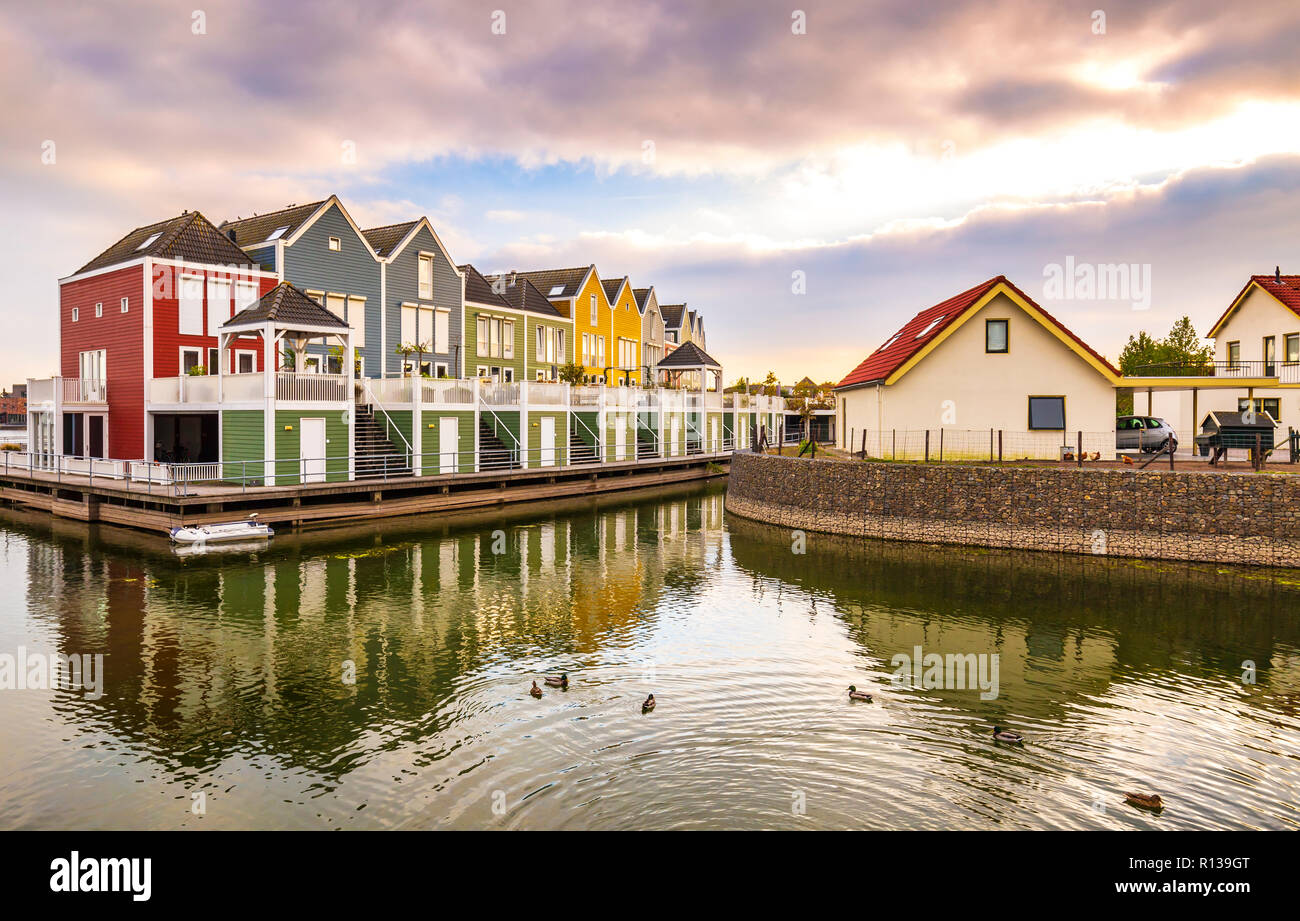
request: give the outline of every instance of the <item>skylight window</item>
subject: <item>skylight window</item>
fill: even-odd
[[[159,239],[161,232],[159,232],[151,235],[146,239],[137,247],[137,251],[142,250],[149,246]]]
[[[281,236],[289,229],[287,224],[278,228],[267,237],[267,241],[278,239]]]
[[[901,334],[896,334],[882,346],[877,351],[883,351],[887,349],[894,344],[899,340]]]
[[[916,339],[922,339],[930,333],[942,322],[946,315],[941,315],[924,328],[921,332],[916,335]]]
[[[559,284],[552,287],[549,292],[548,296],[557,296],[563,291],[565,286],[563,284]]]

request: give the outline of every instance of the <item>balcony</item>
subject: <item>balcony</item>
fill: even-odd
[[[149,379],[148,400],[155,404],[194,405],[210,405],[262,402],[266,397],[266,378],[261,372],[240,374],[218,375],[193,375]],[[299,402],[345,402],[349,400],[348,379],[342,375],[283,372],[276,372],[274,384],[276,400]]]
[[[74,405],[85,406],[102,406],[106,404],[108,390],[106,382],[101,380],[57,377],[37,380],[29,378],[28,397],[28,405],[59,403],[66,406]]]
[[[1246,361],[1224,361],[1215,360],[1202,362],[1168,362],[1138,366],[1131,376],[1142,378],[1183,378],[1188,377],[1211,378],[1273,378],[1278,376],[1284,365],[1291,364],[1277,361],[1250,360]]]

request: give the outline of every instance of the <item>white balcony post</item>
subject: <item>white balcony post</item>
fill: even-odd
[[[345,396],[348,407],[346,415],[348,432],[347,442],[348,472],[347,480],[351,481],[355,479],[355,438],[356,408],[355,393],[356,379],[355,374],[356,364],[353,346],[353,334],[350,326],[344,334],[344,363],[346,367],[345,380]],[[327,448],[326,452],[327,458],[330,452]],[[328,472],[328,462],[326,468]]]
[[[276,362],[276,342],[273,323],[269,322],[264,327],[262,333],[263,344],[264,378],[263,410],[264,416],[264,446],[263,451],[264,471],[263,482],[267,485],[276,485],[274,460],[276,388],[277,373]]]

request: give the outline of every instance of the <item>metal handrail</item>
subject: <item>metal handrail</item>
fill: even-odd
[[[385,432],[390,436],[392,428],[396,428],[397,432],[408,452],[413,456],[415,452],[413,446],[402,433],[400,428],[394,423],[383,405],[374,394],[369,383],[369,379],[364,379],[363,394],[370,399],[370,405],[378,407],[386,419]]]

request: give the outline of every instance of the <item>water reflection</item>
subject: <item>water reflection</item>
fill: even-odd
[[[152,536],[0,513],[0,648],[106,654],[106,696],[94,702],[73,691],[0,691],[0,825],[7,827],[518,827],[990,827],[1295,827],[1300,590],[1295,579],[1249,571],[851,542],[811,536],[807,555],[792,554],[788,533],[725,517],[720,489],[691,489],[559,503],[536,509],[279,536],[258,552],[179,557]],[[891,655],[916,648],[1000,654],[1000,695],[990,702],[969,691],[891,687]],[[1093,799],[1124,779],[1159,785],[1176,806],[1157,819]],[[986,735],[994,721],[1017,726],[1034,743],[1015,753],[992,747]],[[525,692],[536,675],[567,669],[574,686],[533,702]],[[876,705],[848,705],[842,689],[852,680],[877,690]],[[652,690],[661,707],[643,719],[638,702]],[[1243,659],[1257,663],[1258,684],[1240,682]],[[192,793],[206,793],[206,814],[191,811]]]

